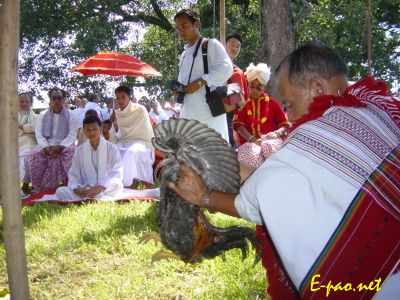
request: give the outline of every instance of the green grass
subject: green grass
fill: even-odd
[[[93,203],[85,205],[72,205],[64,206],[53,204],[42,204],[23,208],[30,289],[32,299],[265,299],[265,273],[260,264],[252,268],[255,251],[250,251],[249,257],[242,262],[240,250],[232,250],[226,253],[225,261],[220,257],[195,264],[187,264],[177,260],[167,260],[151,263],[151,255],[164,247],[152,241],[142,246],[137,242],[144,232],[157,230],[154,221],[155,204],[146,202],[134,201],[127,203]],[[224,227],[235,224],[253,226],[245,221],[218,214],[209,215],[213,224]],[[1,231],[0,230],[0,290],[8,286],[5,258],[5,251]]]

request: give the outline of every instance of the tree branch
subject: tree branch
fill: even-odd
[[[295,32],[299,31],[298,30],[298,27],[302,21],[308,17],[309,17],[312,11],[310,3],[305,0],[293,0],[299,5],[300,9],[299,12],[293,19],[293,24]]]
[[[166,26],[162,28],[164,28],[168,31],[173,30],[173,27],[170,22],[165,16],[162,11],[156,0],[151,0],[150,2],[154,10],[154,11],[162,23],[163,22],[165,25]]]

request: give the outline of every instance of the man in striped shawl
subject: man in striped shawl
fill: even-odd
[[[54,189],[61,185],[66,183],[68,172],[71,166],[71,163],[75,148],[75,142],[77,135],[78,124],[75,116],[63,107],[66,95],[65,91],[58,88],[52,88],[48,94],[50,98],[50,108],[39,115],[36,122],[35,133],[38,144],[38,146],[29,157],[29,165],[31,172],[32,185],[35,193],[47,189]]]
[[[260,225],[259,232],[263,242],[262,253],[263,265],[267,268],[269,285],[268,291],[272,299],[326,299],[329,295],[337,299],[372,299],[397,299],[400,294],[400,238],[400,102],[389,93],[385,84],[371,77],[361,80],[348,87],[346,63],[331,49],[318,43],[309,43],[299,48],[286,57],[276,71],[278,92],[283,103],[286,107],[289,120],[293,122],[292,130],[281,149],[262,164],[246,179],[238,195],[209,191],[195,173],[183,165],[178,181],[170,185],[179,195],[192,203],[246,219]]]

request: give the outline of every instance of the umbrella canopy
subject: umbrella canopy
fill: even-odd
[[[105,74],[115,76],[127,75],[128,76],[139,76],[143,77],[156,76],[161,76],[161,74],[148,64],[143,62],[136,58],[132,56],[125,54],[114,52],[101,52],[89,58],[84,61],[73,68],[72,67],[72,71],[81,72],[84,76],[88,76],[98,74]]]

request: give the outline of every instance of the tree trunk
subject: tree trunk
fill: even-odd
[[[10,289],[11,299],[29,299],[29,289],[26,262],[26,256],[24,240],[24,231],[21,212],[21,202],[19,194],[18,153],[18,133],[17,115],[18,107],[17,84],[17,54],[19,39],[19,20],[20,0],[0,0],[0,108],[0,126],[1,130],[0,139],[0,148],[2,152],[0,159],[0,201],[2,202],[3,220],[3,232],[6,255],[8,278]]]
[[[277,97],[274,87],[274,73],[275,69],[279,64],[295,47],[295,36],[291,11],[289,0],[262,0],[262,23],[261,28],[262,46],[261,61],[267,63],[271,68],[272,75],[268,87],[269,92],[272,97],[277,98]]]

